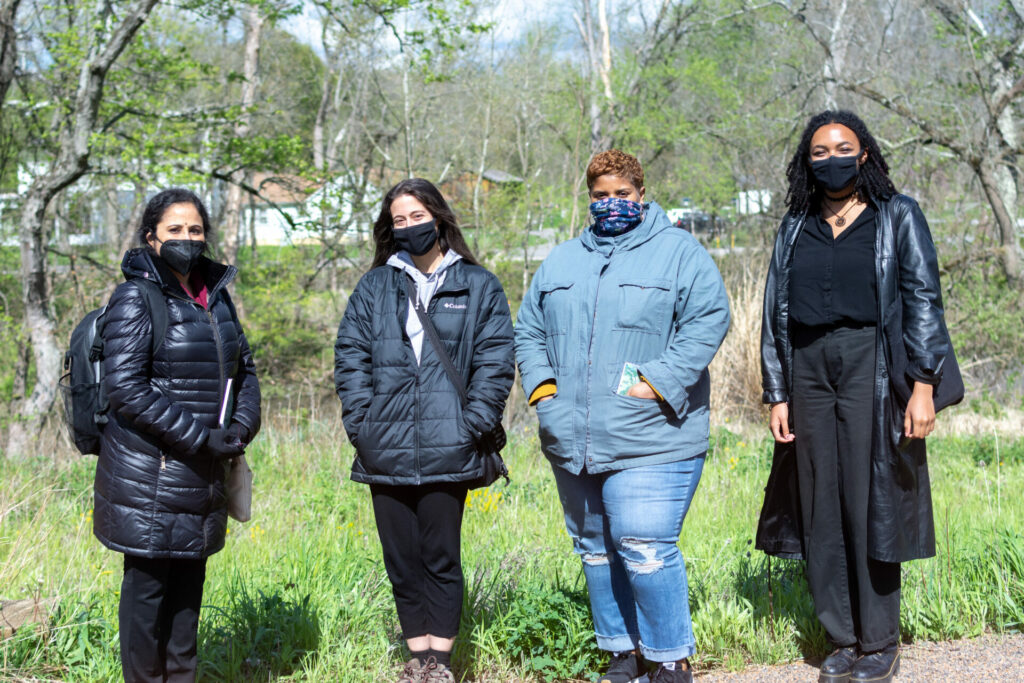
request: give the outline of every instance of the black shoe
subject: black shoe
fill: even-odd
[[[654,672],[650,674],[650,683],[693,683],[693,677],[692,667],[690,667],[688,661],[684,660],[676,664],[676,669],[667,669],[660,665]],[[687,668],[682,670],[681,666],[685,661]]]
[[[634,651],[613,655],[608,669],[606,673],[598,679],[597,683],[632,683],[640,678],[642,670],[640,664],[639,659]]]
[[[900,655],[898,643],[877,652],[865,654],[855,662],[849,683],[889,683],[898,672]]]
[[[819,683],[845,683],[850,679],[852,668],[858,657],[857,646],[851,646],[837,649],[825,659],[820,668]]]

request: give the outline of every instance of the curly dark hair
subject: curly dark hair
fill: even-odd
[[[612,175],[623,178],[631,182],[638,191],[644,187],[644,172],[637,158],[631,155],[616,149],[612,149],[596,154],[591,160],[586,170],[588,191],[592,189],[597,178],[603,175]]]
[[[392,203],[400,196],[409,195],[421,202],[435,220],[438,230],[438,240],[443,254],[453,248],[468,264],[479,265],[466,243],[457,223],[456,216],[440,192],[430,181],[420,178],[413,178],[399,182],[387,192],[382,202],[381,209],[373,229],[373,237],[375,244],[375,253],[371,268],[385,265],[389,258],[400,250],[393,237],[393,220],[391,214]]]
[[[857,176],[855,190],[863,198],[887,199],[898,192],[888,175],[889,168],[874,137],[870,134],[865,123],[853,112],[842,110],[834,111],[826,110],[810,118],[802,134],[796,151],[787,167],[786,174],[789,184],[785,201],[792,212],[805,213],[818,207],[824,190],[816,181],[811,170],[810,161],[811,140],[815,132],[823,126],[833,124],[840,124],[853,131],[861,145],[862,150],[867,150],[868,155]]]
[[[136,237],[139,247],[149,247],[148,238],[155,233],[156,229],[166,210],[172,205],[180,203],[189,203],[194,205],[202,220],[203,230],[207,245],[206,249],[209,250],[209,239],[212,229],[208,213],[206,208],[199,196],[190,190],[182,188],[169,188],[158,193],[149,200],[144,210],[139,227],[136,232]]]

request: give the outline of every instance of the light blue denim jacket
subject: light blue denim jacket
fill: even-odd
[[[585,470],[595,473],[684,460],[707,451],[709,430],[709,374],[707,368],[728,330],[730,319],[728,300],[719,271],[707,252],[690,234],[671,225],[663,210],[654,202],[649,203],[641,226],[618,237],[598,237],[588,228],[581,237],[559,244],[538,270],[518,312],[514,348],[527,397],[544,381],[555,379],[558,391],[552,399],[537,403],[541,448],[552,463],[575,473]],[[625,362],[637,363],[640,373],[664,400],[648,400],[616,394]]]

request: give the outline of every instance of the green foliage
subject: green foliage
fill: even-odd
[[[198,677],[215,681],[269,679],[288,675],[312,663],[305,660],[315,656],[321,641],[320,620],[308,594],[295,598],[278,593],[266,594],[261,591],[253,592],[240,577],[236,577],[230,591],[230,600],[226,608],[216,609],[209,619],[203,621],[201,639],[204,645],[200,652],[201,666]],[[295,584],[289,584],[284,588],[287,593],[294,593]]]
[[[523,669],[541,680],[583,679],[585,673],[598,671],[605,663],[606,656],[596,646],[593,636],[593,626],[589,613],[589,604],[585,586],[578,585],[571,589],[559,586],[557,578],[554,586],[532,586],[527,590],[520,590],[507,602],[508,610],[501,618],[502,632],[508,634],[507,640],[497,642],[502,645],[511,661],[520,662]]]
[[[309,261],[317,257],[318,248],[311,244],[292,247],[260,247],[256,259],[248,249],[239,253],[238,299],[243,302],[243,325],[262,375],[269,381],[265,383],[265,393],[272,397],[277,393],[287,393],[291,384],[311,384],[322,387],[332,387],[333,343],[346,299],[340,299],[334,292],[319,290],[311,284],[308,271]]]
[[[405,657],[366,488],[347,479],[352,448],[342,444],[340,421],[307,419],[279,410],[267,411],[267,427],[247,454],[256,473],[254,520],[246,525],[231,522],[225,550],[210,560],[200,628],[201,679],[215,681],[268,679],[374,681],[391,679]],[[547,465],[537,451],[537,435],[515,431],[506,454],[514,483],[470,493],[463,525],[463,558],[466,576],[463,618],[454,656],[456,669],[472,679],[544,681],[592,680],[607,660],[595,647],[581,564],[564,529],[560,505]],[[0,460],[0,598],[60,596],[59,608],[45,628],[26,628],[0,643],[0,678],[42,678],[81,681],[111,680],[119,676],[117,614],[120,556],[103,549],[91,535],[91,482],[95,459],[76,457],[58,464],[49,461],[21,464]],[[769,441],[748,442],[738,433],[719,430],[682,535],[698,653],[694,660],[698,670],[783,662],[826,653],[829,646],[813,612],[801,562],[771,560],[752,550],[751,543],[770,456]],[[1024,507],[1017,492],[1024,484],[1024,439],[998,440],[993,437],[940,437],[929,442],[939,555],[903,566],[902,630],[904,641],[937,640],[1024,629]]]

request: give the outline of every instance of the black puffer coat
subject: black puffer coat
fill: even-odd
[[[104,361],[105,387],[110,404],[95,479],[94,533],[105,546],[122,553],[152,558],[201,559],[218,552],[224,545],[227,515],[224,482],[228,463],[198,452],[217,423],[226,378],[234,378],[234,421],[243,426],[243,441],[249,443],[260,428],[260,391],[250,350],[225,289],[237,270],[202,258],[200,266],[208,291],[207,311],[187,295],[163,261],[147,249],[133,249],[126,253],[121,267],[127,280],[116,289],[107,307],[104,331]],[[139,277],[154,280],[161,285],[167,306],[168,324],[163,343],[152,353],[153,326],[146,302],[136,281]]]
[[[877,329],[872,431],[871,478],[869,490],[868,556],[883,562],[899,562],[928,557],[935,554],[934,524],[924,440],[914,439],[902,449],[897,447],[902,437],[903,417],[893,406],[885,332],[897,311],[897,301],[902,303],[902,339],[908,358],[907,374],[911,380],[938,385],[949,348],[944,320],[936,252],[925,217],[914,199],[898,194],[887,200],[876,200],[878,226],[875,244],[875,275],[877,286]],[[763,402],[789,402],[792,383],[792,348],[789,325],[789,281],[796,241],[806,222],[806,215],[789,213],[783,220],[776,240],[765,289],[761,343]],[[758,529],[756,547],[770,554],[797,558],[805,555],[796,484],[795,452],[792,444],[776,444],[772,470]]]
[[[353,292],[340,325],[335,350],[335,384],[342,403],[344,426],[358,454],[352,468],[352,480],[365,483],[400,485],[463,481],[480,477],[482,465],[473,441],[499,421],[514,378],[513,330],[507,299],[498,279],[484,268],[459,261],[449,266],[443,283],[431,299],[427,311],[452,361],[466,381],[469,399],[466,410],[427,338],[423,342],[419,366],[405,329],[409,306],[403,281],[408,275],[391,266],[378,267],[365,274]]]

